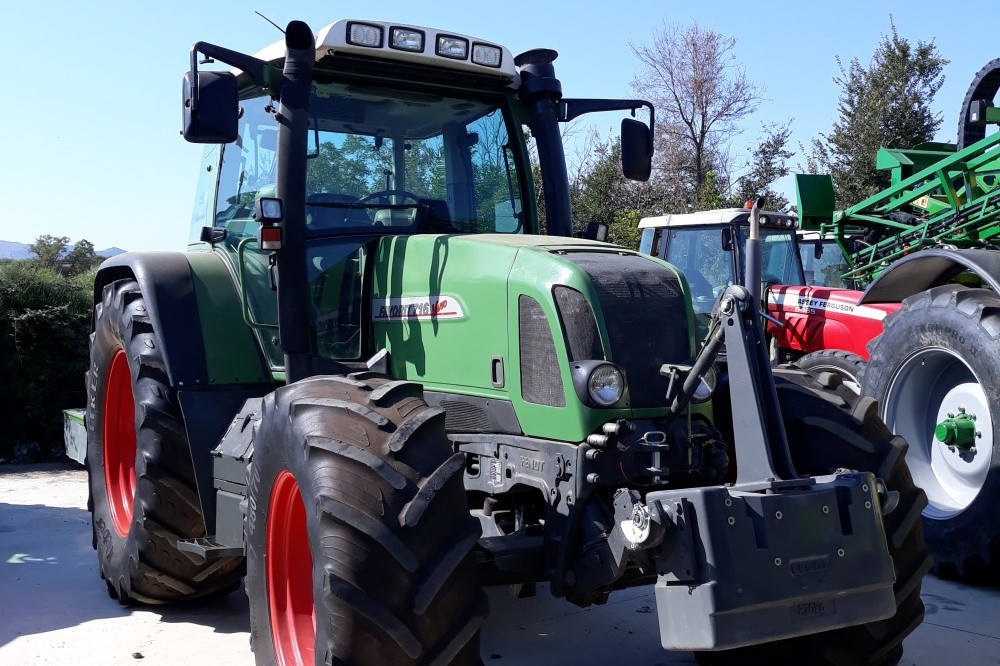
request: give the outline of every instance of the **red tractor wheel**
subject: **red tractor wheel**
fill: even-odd
[[[316,627],[312,583],[312,559],[306,524],[306,513],[298,485],[293,475],[286,470],[279,474],[272,489],[267,521],[266,542],[267,593],[273,641],[278,665],[308,664],[314,661]]]
[[[104,468],[104,477],[112,523],[120,536],[126,537],[130,529],[133,511],[133,500],[136,488],[135,467],[136,450],[135,409],[132,394],[132,381],[126,355],[123,349],[119,348],[113,354],[108,373],[105,395],[105,410],[103,434]]]
[[[206,561],[178,550],[177,541],[205,536],[205,527],[188,440],[176,395],[169,383],[159,341],[153,329],[139,285],[133,280],[119,280],[105,286],[102,301],[95,306],[95,327],[90,343],[91,360],[88,374],[87,457],[94,546],[98,553],[101,575],[107,582],[109,592],[123,603],[137,602],[158,603],[194,598],[230,590],[238,586],[242,570],[242,558]]]
[[[419,385],[368,373],[347,377],[316,377],[282,387],[265,398],[255,436],[248,495],[246,587],[250,602],[251,640],[257,664],[291,666],[322,664],[405,666],[428,663],[479,664],[479,628],[488,610],[472,551],[481,532],[478,521],[470,516],[462,478],[466,459],[453,451],[444,431],[443,413],[425,405]]]

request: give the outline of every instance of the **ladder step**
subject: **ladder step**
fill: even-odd
[[[207,560],[230,557],[242,556],[244,551],[242,546],[225,545],[218,542],[214,536],[185,540],[179,540],[177,543],[178,550],[193,553],[202,557]]]

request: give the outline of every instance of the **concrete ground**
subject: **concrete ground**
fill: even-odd
[[[247,599],[241,592],[208,603],[162,608],[123,608],[110,598],[98,575],[86,503],[86,472],[68,465],[0,466],[0,665],[68,664],[101,666],[134,665],[236,666],[253,663],[249,645]],[[616,593],[605,606],[582,609],[552,598],[541,587],[536,598],[516,601],[504,590],[491,591],[491,614],[483,630],[482,651],[485,664],[640,664],[648,666],[694,664],[689,654],[664,652],[659,646],[653,591],[640,589]],[[1000,663],[1000,588],[974,587],[927,577],[922,586],[927,618],[905,643],[904,666],[985,666]]]

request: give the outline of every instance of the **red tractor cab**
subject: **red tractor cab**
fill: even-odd
[[[766,304],[766,331],[773,363],[795,362],[802,367],[829,370],[842,375],[847,383],[856,386],[859,372],[868,358],[867,343],[882,332],[882,319],[900,307],[898,303],[858,305],[863,292],[849,288],[840,279],[839,263],[843,260],[839,248],[819,236],[800,238],[795,214],[766,211],[761,214],[762,280],[762,302]],[[707,321],[718,296],[727,285],[741,282],[745,261],[745,246],[749,231],[750,210],[745,207],[642,218],[639,225],[642,236],[640,250],[674,264],[683,272],[692,292],[695,314],[700,323]]]

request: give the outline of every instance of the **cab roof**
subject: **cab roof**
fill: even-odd
[[[339,53],[381,58],[469,72],[506,79],[511,87],[519,86],[519,76],[512,53],[506,48],[491,42],[446,30],[389,22],[349,19],[341,19],[321,28],[316,34],[316,60]],[[284,40],[279,40],[254,54],[256,58],[269,62],[281,61],[286,53]],[[403,31],[415,38],[423,37],[409,42],[406,49],[392,45],[391,35],[395,31]],[[464,41],[466,47],[464,57],[452,51],[444,55],[438,52],[439,43],[460,44]],[[377,42],[370,45],[361,45],[358,40],[351,40],[352,30],[361,32],[355,34],[379,35]],[[499,53],[499,61],[486,63],[485,53],[495,57]]]
[[[652,228],[720,225],[731,224],[748,224],[750,210],[745,208],[728,208],[681,214],[672,214],[642,218],[639,224],[639,229]],[[761,225],[783,227],[795,227],[798,219],[794,214],[771,211],[761,211]]]

